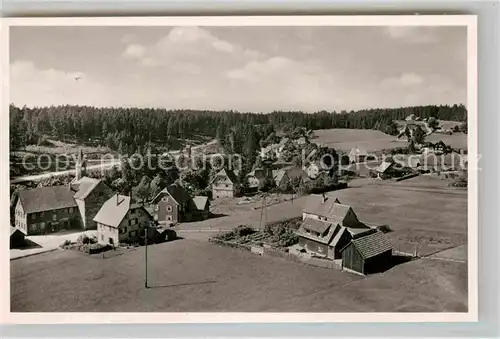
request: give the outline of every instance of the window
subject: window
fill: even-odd
[[[159,206],[157,205],[155,205],[154,210],[157,211],[159,210]]]
[[[321,246],[318,247],[318,252],[321,253],[323,253],[323,247]]]
[[[101,240],[104,241],[104,236],[105,235],[101,234]]]
[[[172,216],[168,215],[170,216],[167,216],[167,220],[170,221],[172,221]]]
[[[170,212],[172,212],[172,206],[168,205],[167,207],[167,211]]]
[[[163,198],[162,196],[162,201],[167,202],[168,202],[168,198],[169,197],[165,196]]]
[[[129,232],[129,238],[135,238],[137,235],[137,231],[133,231]]]
[[[69,208],[69,213],[72,214],[74,213],[74,208],[72,207]]]
[[[121,227],[123,228],[119,228],[119,234],[122,235],[126,233],[127,232],[127,228],[125,227]]]
[[[37,219],[36,218],[36,214],[35,213],[31,214],[32,221],[33,220]]]
[[[41,230],[43,231],[45,228],[45,222],[42,222],[40,225]]]
[[[42,218],[43,218],[44,214],[43,210],[42,212],[39,213],[39,217]]]
[[[36,223],[32,224],[32,229],[33,231],[37,231],[38,229],[38,225],[39,224]]]
[[[53,213],[52,218],[53,221],[56,221],[57,219],[57,214],[55,213]]]

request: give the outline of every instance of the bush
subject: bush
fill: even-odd
[[[65,248],[71,245],[73,243],[69,240],[65,240],[61,246],[59,247]]]

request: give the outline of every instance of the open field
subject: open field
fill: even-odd
[[[357,146],[361,147],[370,152],[381,150],[407,146],[407,143],[403,141],[397,141],[395,136],[388,135],[376,130],[354,129],[330,129],[326,130],[318,130],[314,131],[317,138],[311,140],[313,142],[337,149],[348,151]],[[425,141],[435,143],[441,140],[446,144],[456,149],[467,149],[467,134],[461,133],[453,133],[451,136],[443,133],[433,133],[425,137]]]
[[[337,149],[347,151],[358,146],[370,151],[395,148],[398,147],[404,147],[407,143],[399,141],[396,141],[396,137],[375,130],[361,129],[328,129],[326,130],[315,130],[314,133],[317,137],[311,141],[313,142]]]
[[[387,272],[365,278],[360,276],[335,270],[307,266],[269,257],[261,257],[247,252],[192,240],[181,240],[148,247],[150,289],[144,289],[144,247],[105,259],[100,255],[91,256],[76,252],[62,250],[21,259],[11,262],[11,311],[16,312],[78,311],[85,312],[100,311],[104,312],[185,311],[281,311],[296,312],[413,311],[417,312],[466,311],[466,265],[454,262],[423,259],[399,265]]]
[[[461,149],[466,150],[468,149],[467,144],[467,134],[459,132],[451,135],[440,133],[434,133],[426,137],[424,141],[435,143],[441,141],[455,149]]]

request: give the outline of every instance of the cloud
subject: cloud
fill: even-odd
[[[134,59],[141,58],[145,55],[146,51],[145,47],[139,44],[129,44],[123,54],[125,57]]]
[[[418,74],[409,72],[411,73],[404,73],[397,77],[385,78],[387,79],[382,80],[381,84],[383,87],[400,86],[406,86],[404,87],[419,85],[423,84],[425,81],[424,77]]]
[[[113,88],[100,83],[87,74],[80,71],[64,71],[53,69],[39,69],[32,61],[17,61],[11,64],[10,71],[10,101],[18,105],[37,106],[46,106],[62,104],[101,105],[109,105],[113,103],[109,100],[113,97]],[[80,77],[80,80],[76,81],[75,77]],[[30,94],[28,97],[26,93]]]
[[[389,26],[383,28],[386,35],[393,39],[401,40],[410,43],[434,43],[438,41],[435,27],[417,26]]]
[[[213,67],[216,68],[220,66],[245,63],[250,60],[254,60],[264,57],[263,53],[246,48],[218,38],[206,29],[192,26],[186,27],[175,27],[171,29],[169,33],[161,38],[154,44],[147,46],[135,44],[128,45],[122,55],[127,58],[137,59],[140,65],[151,67],[161,67],[165,69],[180,72],[184,69],[187,74],[197,74],[203,69],[208,70]],[[183,67],[187,64],[191,65],[188,67]],[[179,66],[180,62],[184,66]]]

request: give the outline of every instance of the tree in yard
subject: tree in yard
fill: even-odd
[[[161,174],[157,174],[153,179],[150,184],[150,188],[151,196],[154,197],[164,188],[166,187],[166,183],[162,175]]]
[[[125,194],[129,194],[134,184],[134,172],[131,167],[128,159],[124,158],[121,165],[122,173],[123,187],[123,191]]]
[[[413,139],[411,140],[410,141],[408,146],[408,150],[409,154],[415,154],[416,152],[416,150]]]
[[[148,176],[144,175],[141,180],[138,186],[137,187],[137,193],[138,197],[142,199],[143,203],[149,199],[150,195],[150,186],[151,180]]]
[[[412,139],[415,144],[423,144],[425,139],[425,133],[420,126],[417,126],[413,132]]]
[[[437,128],[439,125],[439,123],[437,119],[433,117],[430,117],[427,122],[428,127],[432,129],[433,130],[437,129]]]
[[[460,128],[460,131],[466,134],[467,134],[467,122],[465,122],[461,124],[459,130]]]

